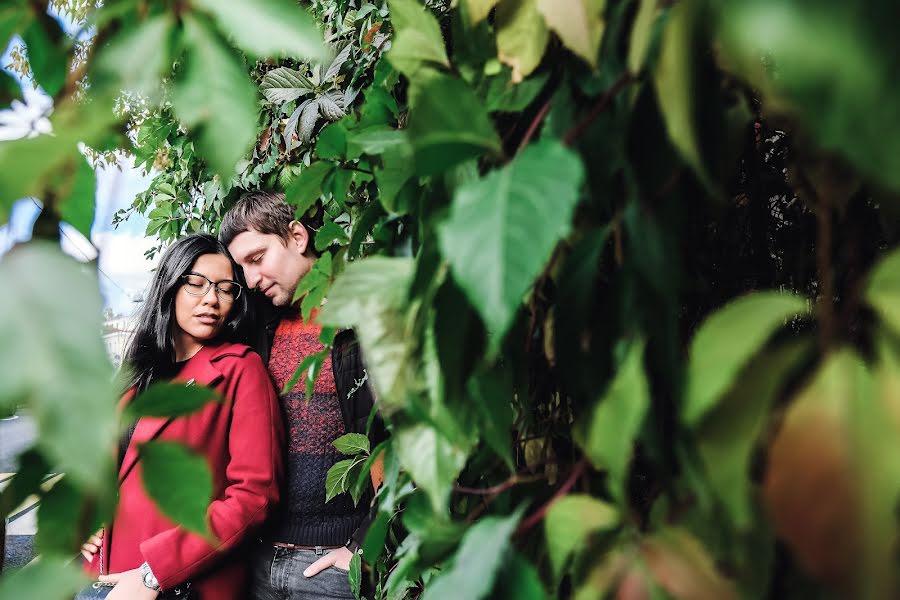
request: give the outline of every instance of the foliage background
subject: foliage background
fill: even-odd
[[[20,197],[33,195],[45,205],[32,241],[0,262],[7,292],[0,296],[0,406],[27,405],[39,419],[40,440],[20,458],[20,472],[0,498],[7,514],[30,492],[42,494],[38,546],[46,560],[0,579],[0,597],[63,597],[82,583],[63,561],[110,511],[115,486],[108,451],[118,428],[111,410],[117,391],[99,339],[97,279],[48,244],[60,219],[90,229],[94,181],[87,160],[124,147],[157,176],[128,212],[145,213],[162,246],[188,231],[216,231],[221,216],[244,189],[277,187],[314,226],[320,258],[296,298],[326,325],[356,328],[392,438],[377,450],[351,435],[337,444],[349,457],[330,472],[328,494],[359,493],[374,455],[385,452],[386,482],[377,498],[377,518],[350,578],[372,598],[575,598],[895,597],[900,395],[900,254],[897,250],[898,129],[894,3],[755,0],[460,0],[456,2],[318,0],[297,5],[289,0],[68,3],[94,34],[88,44],[75,44],[46,13],[46,3],[16,0],[0,8],[0,41],[19,33],[28,49],[17,60],[54,99],[53,135],[0,144],[0,217]],[[178,505],[154,484],[164,480],[208,498],[202,464],[183,450],[147,447],[147,485],[163,509],[190,528],[204,530],[203,508]],[[150,414],[189,410],[207,398],[167,389],[139,409]],[[313,381],[325,354],[305,360],[297,375]],[[49,492],[37,485],[49,470],[68,474]],[[0,73],[3,103],[18,93],[11,77]]]

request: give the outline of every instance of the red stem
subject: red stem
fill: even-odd
[[[566,134],[564,141],[565,145],[570,145],[576,141],[584,132],[607,108],[616,95],[632,81],[633,77],[631,73],[624,72],[601,97],[593,109]]]
[[[545,504],[525,520],[521,522],[517,529],[516,533],[521,534],[526,532],[533,527],[543,519],[552,504],[562,497],[569,493],[585,470],[588,464],[586,458],[582,458],[579,462],[575,464],[568,478]]]

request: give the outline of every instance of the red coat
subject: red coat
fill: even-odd
[[[177,418],[143,418],[139,420],[119,471],[119,501],[113,522],[106,530],[103,547],[106,573],[112,573],[135,569],[147,560],[163,591],[190,580],[202,599],[229,600],[246,598],[247,556],[230,550],[247,539],[271,512],[278,499],[282,467],[283,428],[279,405],[267,371],[259,356],[243,345],[225,343],[217,346],[206,346],[187,362],[176,379],[214,388],[222,397],[222,402],[211,402],[195,413]],[[220,543],[213,546],[202,537],[184,530],[162,515],[143,488],[137,445],[154,439],[177,441],[207,458],[213,478],[214,494],[206,516],[209,527]],[[100,561],[95,557],[89,569],[96,571]],[[130,391],[123,399],[124,404],[134,395]]]

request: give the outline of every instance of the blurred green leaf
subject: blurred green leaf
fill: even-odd
[[[86,515],[85,497],[67,477],[63,476],[41,497],[37,518],[37,531],[35,535],[35,555],[51,555],[55,554],[70,555],[77,553],[84,540],[81,536],[90,534],[84,522]]]
[[[325,159],[339,159],[345,157],[347,153],[347,129],[341,121],[329,124],[320,131],[316,144],[316,151],[319,157]]]
[[[20,569],[5,571],[0,581],[0,598],[7,600],[31,599],[36,600],[67,600],[89,583],[87,577],[73,564],[70,556],[55,556],[51,555],[32,562]]]
[[[235,42],[237,46],[252,56],[263,58],[282,56],[308,60],[324,60],[327,56],[322,33],[318,31],[313,20],[303,7],[290,0],[196,0],[196,5],[214,15],[219,25]]]
[[[49,96],[55,96],[60,92],[65,84],[69,63],[67,50],[70,43],[69,39],[58,20],[44,12],[36,11],[34,20],[22,33],[22,38],[27,47],[28,62],[35,80]]]
[[[219,394],[212,389],[202,386],[188,386],[181,382],[156,382],[143,392],[135,397],[127,406],[125,410],[129,417],[135,419],[146,416],[155,417],[174,417],[187,415],[199,410],[208,403],[214,401],[221,401]]]
[[[360,596],[361,581],[362,577],[361,560],[359,553],[354,553],[351,559],[348,577],[349,577],[350,588],[356,600],[359,600]]]
[[[803,315],[808,311],[808,302],[801,297],[775,292],[755,292],[732,301],[709,316],[698,329],[691,342],[687,379],[687,386],[682,413],[683,422],[694,427],[716,404],[732,384],[739,372],[761,348],[774,332],[792,318]]]
[[[152,441],[140,445],[141,471],[144,487],[150,497],[164,515],[188,529],[204,536],[210,535],[207,525],[207,514],[213,491],[213,480],[206,458],[194,452],[179,443],[167,441]]]
[[[338,451],[345,455],[354,455],[360,453],[364,453],[368,454],[370,451],[370,445],[368,437],[364,434],[352,433],[348,433],[336,439],[332,444]]]
[[[471,380],[470,387],[475,408],[481,418],[479,427],[481,436],[485,442],[504,462],[510,470],[514,471],[515,467],[512,455],[512,447],[511,438],[513,423],[512,401],[514,396],[511,384],[507,377],[491,374],[486,374]]]
[[[192,133],[199,154],[209,162],[211,168],[223,178],[230,178],[239,159],[249,152],[256,140],[258,103],[256,86],[251,82],[245,68],[238,57],[223,41],[207,22],[186,14],[183,18],[185,54],[183,71],[176,81],[172,94],[172,102],[175,112]]]
[[[173,63],[172,50],[178,39],[176,23],[171,14],[167,12],[153,17],[116,33],[106,46],[100,49],[96,61],[92,64],[95,77],[99,85],[112,87],[111,93],[117,93],[121,90],[127,90],[144,96],[150,100],[156,100],[161,96],[162,88],[161,78],[169,73]]]
[[[589,537],[596,532],[610,530],[619,525],[620,516],[615,507],[605,502],[584,494],[569,494],[554,502],[545,516],[545,530],[549,555],[556,580],[560,577],[567,562],[574,552],[584,549]]]
[[[452,486],[466,462],[467,454],[465,449],[453,444],[440,432],[426,424],[416,424],[394,431],[393,445],[401,464],[409,473],[418,486],[427,492],[432,503],[433,510],[438,513],[445,510]]]
[[[410,116],[409,137],[415,151],[416,167],[420,174],[432,174],[442,172],[463,161],[486,153],[498,154],[502,151],[500,141],[483,105],[474,93],[462,80],[449,76],[436,74],[415,83],[416,92]]]
[[[385,211],[392,213],[401,213],[404,208],[398,200],[398,196],[406,183],[414,176],[413,153],[412,147],[407,144],[387,148],[381,156],[382,166],[374,169],[375,179],[378,185],[379,193],[378,198]]]
[[[22,100],[22,95],[21,88],[17,79],[4,70],[0,70],[0,108],[7,108],[13,100]]]
[[[698,449],[713,491],[721,500],[736,530],[746,530],[752,525],[751,494],[751,461],[753,451],[766,425],[769,411],[786,382],[787,378],[810,353],[815,348],[810,338],[791,341],[756,357],[745,366],[722,401],[701,420],[697,427]]]
[[[491,10],[497,5],[500,0],[464,0],[465,3],[468,9],[468,13],[471,24],[476,24],[486,18]]]
[[[395,32],[390,51],[385,55],[394,67],[412,80],[421,68],[435,64],[449,67],[450,65],[438,22],[430,10],[414,0],[389,0],[391,19]]]
[[[631,462],[634,445],[650,406],[650,391],[643,365],[645,344],[641,342],[632,342],[613,379],[593,409],[587,423],[587,433],[583,446],[585,453],[596,467],[608,471],[607,483],[616,500],[624,501],[628,467]]]
[[[538,570],[518,552],[514,551],[513,555],[498,578],[492,598],[510,600],[544,600],[548,597],[544,589]]]
[[[527,147],[509,164],[457,189],[449,218],[439,225],[438,232],[442,254],[450,264],[453,275],[490,330],[490,349],[493,354],[497,351],[525,295],[549,258],[557,242],[568,234],[574,210],[579,198],[584,172],[579,156],[556,141],[541,141]]]
[[[327,302],[320,312],[317,320],[322,325],[354,329],[362,347],[370,380],[373,385],[381,412],[388,415],[404,405],[414,376],[411,372],[410,340],[405,333],[405,315],[406,299],[412,274],[412,260],[401,258],[372,257],[349,264],[332,285]]]
[[[895,334],[900,335],[900,249],[895,249],[882,258],[871,270],[865,292],[865,299],[877,312],[887,327],[891,329]]]
[[[667,529],[641,541],[640,554],[645,571],[650,573],[656,585],[660,586],[668,594],[676,598],[689,598],[699,600],[736,600],[740,597],[731,581],[718,572],[713,558],[703,544],[687,531],[682,529]]]
[[[478,600],[487,597],[493,588],[496,577],[510,550],[510,539],[524,510],[520,508],[507,517],[483,517],[467,531],[449,566],[430,582],[422,596],[422,600],[438,600],[451,597]]]
[[[287,203],[295,207],[295,216],[302,216],[318,199],[322,194],[322,185],[327,175],[335,169],[334,164],[326,161],[317,161],[303,169],[294,181],[288,187],[285,192]]]
[[[391,514],[384,511],[379,511],[366,533],[365,539],[362,546],[363,550],[363,555],[367,563],[373,564],[380,556],[385,549],[385,542],[390,522]]]
[[[544,17],[549,28],[556,32],[565,46],[583,59],[592,67],[597,67],[600,44],[602,40],[605,25],[603,19],[603,13],[607,0],[537,0],[537,8]]]
[[[497,9],[495,25],[497,32],[498,59],[512,68],[511,82],[518,83],[533,72],[540,63],[549,39],[549,31],[545,22],[537,7],[539,0],[503,0]]]
[[[391,127],[375,126],[363,129],[354,132],[348,140],[348,144],[358,148],[360,153],[372,155],[380,155],[392,150],[398,150],[404,147],[408,147],[408,143],[406,135],[403,131],[395,129]]]
[[[6,518],[31,495],[38,492],[45,476],[51,471],[50,466],[41,454],[33,447],[19,454],[15,475],[7,481],[5,486],[0,492],[0,517]]]
[[[349,242],[349,238],[341,225],[332,221],[328,221],[320,228],[316,234],[315,241],[315,247],[317,251],[321,252],[333,244],[345,245]]]
[[[40,449],[56,468],[72,477],[78,484],[93,488],[100,485],[112,467],[112,456],[109,451],[116,434],[115,400],[118,395],[112,369],[100,336],[102,303],[95,274],[61,252],[57,245],[33,242],[4,256],[0,264],[0,281],[12,282],[0,296],[0,362],[0,406],[27,406],[37,421]]]
[[[492,80],[486,99],[487,109],[491,112],[515,112],[522,111],[530,105],[545,87],[551,74],[547,71],[543,71],[517,84],[512,83],[509,76],[499,75]]]
[[[658,0],[639,0],[639,6],[632,30],[628,52],[628,67],[630,72],[636,74],[644,67],[650,48],[653,36],[654,27],[659,11],[659,5]]]
[[[72,166],[74,171],[67,195],[59,200],[57,207],[61,219],[73,226],[87,239],[91,239],[91,228],[93,223],[95,210],[95,174],[93,168],[80,154],[76,154],[73,158]]]

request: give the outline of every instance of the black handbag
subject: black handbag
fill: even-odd
[[[113,589],[116,584],[100,581],[95,581],[78,592],[73,600],[104,600]],[[195,590],[191,589],[191,583],[188,582],[162,593],[158,596],[158,600],[199,600],[199,595]],[[99,574],[104,574],[103,548],[101,544],[99,551]]]

